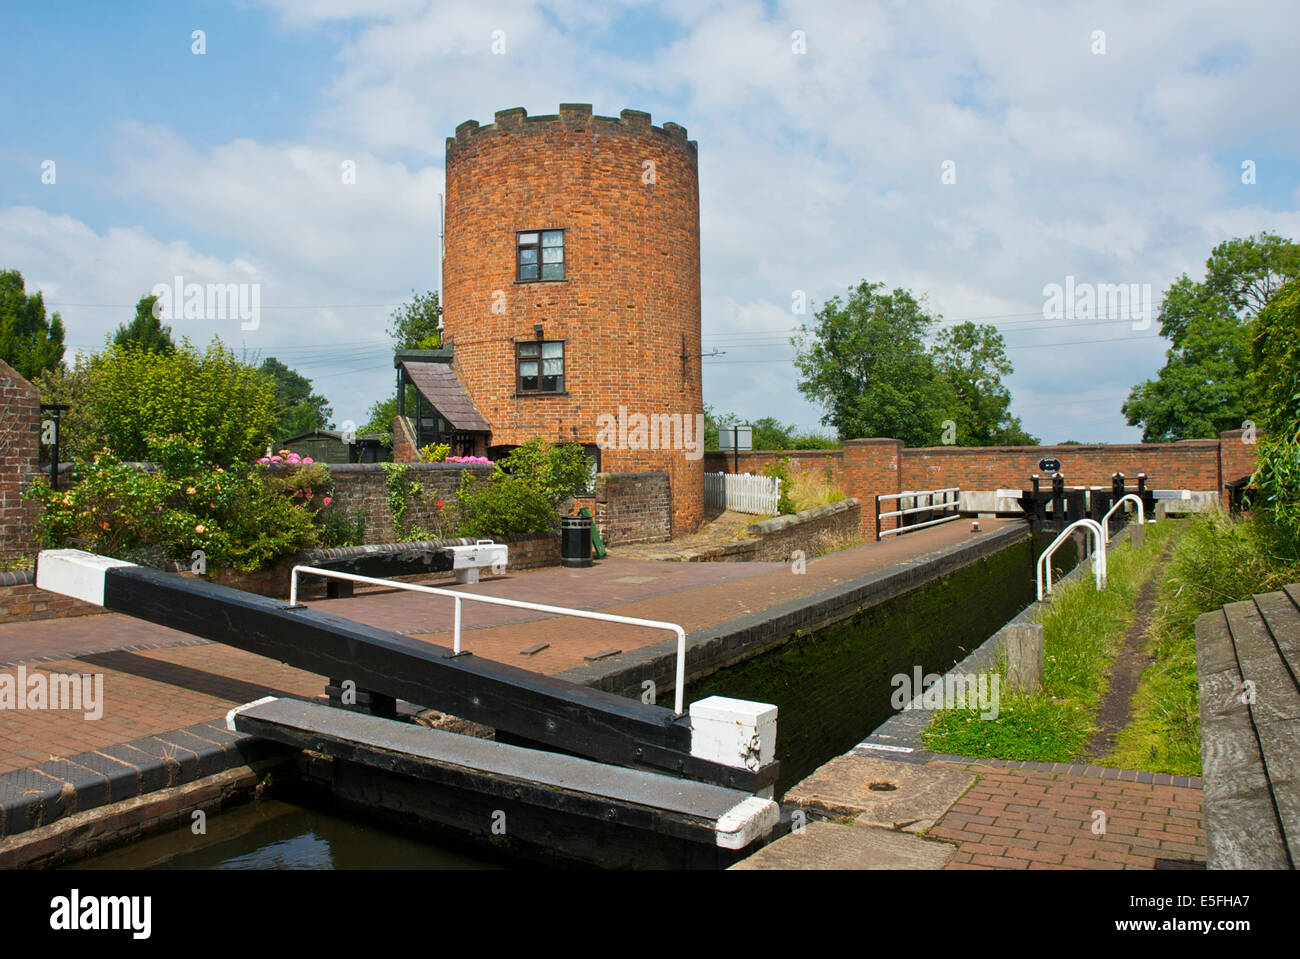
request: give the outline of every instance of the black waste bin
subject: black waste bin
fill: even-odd
[[[566,516],[561,519],[561,544],[562,566],[572,568],[592,567],[592,518],[583,516]]]

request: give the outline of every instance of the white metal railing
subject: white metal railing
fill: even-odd
[[[1109,520],[1112,514],[1127,500],[1131,500],[1137,504],[1138,524],[1145,524],[1144,507],[1142,500],[1135,494],[1130,493],[1123,496],[1108,510],[1100,524],[1104,533],[1106,541],[1109,542]]]
[[[1106,558],[1105,539],[1101,524],[1087,518],[1078,520],[1066,527],[1038,558],[1036,565],[1037,599],[1042,602],[1044,595],[1044,579],[1046,579],[1046,594],[1051,592],[1051,577],[1050,558],[1058,546],[1078,527],[1082,527],[1094,538],[1096,547],[1094,551],[1094,568],[1096,587],[1099,592],[1106,586]]]
[[[960,487],[931,490],[907,491],[897,494],[877,494],[876,499],[876,537],[878,541],[885,536],[903,533],[946,522],[959,518]],[[902,525],[901,518],[911,514],[952,509],[954,514],[923,522],[907,525]],[[903,499],[912,498],[914,502],[921,496],[929,497],[930,502],[923,506],[915,505],[911,507],[885,512],[880,511],[880,504],[886,500],[898,500],[901,508]],[[899,516],[899,524],[894,529],[881,530],[881,520]],[[941,497],[936,503],[935,497]]]
[[[779,510],[780,482],[778,478],[758,475],[722,473],[704,473],[704,496],[706,505],[742,512],[769,515],[776,515]]]
[[[620,616],[495,597],[464,593],[447,589],[420,585],[307,566],[294,566],[291,573],[290,606],[297,606],[298,578],[299,573],[371,584],[447,597],[454,599],[453,638],[455,655],[461,652],[461,618],[462,601],[467,600],[489,604],[551,613],[580,618],[673,631],[677,638],[676,678],[675,683],[675,713],[680,716],[683,712],[685,676],[685,633],[682,627],[672,623]]]

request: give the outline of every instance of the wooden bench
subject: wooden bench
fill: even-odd
[[[1288,585],[1281,591],[1258,595],[1199,617],[1195,625],[1208,867],[1212,869],[1294,869],[1300,848],[1300,655],[1300,585]]]

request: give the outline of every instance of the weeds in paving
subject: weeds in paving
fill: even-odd
[[[1091,574],[1058,586],[1036,620],[1044,625],[1045,660],[1043,693],[1030,697],[1003,694],[997,719],[980,719],[980,709],[957,709],[938,711],[922,738],[928,748],[945,753],[1033,761],[1069,762],[1084,752],[1096,728],[1095,712],[1108,687],[1108,674],[1135,615],[1135,600],[1142,585],[1156,572],[1168,541],[1180,532],[1178,523],[1164,521],[1147,527],[1145,546],[1139,550],[1123,547],[1108,555],[1108,586],[1098,594]],[[1000,663],[997,670],[1005,690],[1005,663]]]

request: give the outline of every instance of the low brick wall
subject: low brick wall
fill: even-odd
[[[859,535],[861,506],[855,498],[848,498],[838,502],[810,509],[794,514],[779,516],[753,524],[746,531],[759,542],[753,559],[759,561],[786,561],[795,550],[803,551],[805,558],[819,555],[837,541],[847,541]]]
[[[848,498],[835,503],[754,523],[747,528],[746,538],[717,546],[681,553],[678,558],[687,561],[728,562],[790,562],[796,549],[807,559],[827,552],[843,543],[860,538],[861,507],[856,499]]]
[[[0,559],[31,554],[34,548],[31,527],[39,515],[37,504],[23,499],[23,492],[38,470],[40,429],[39,414],[39,390],[0,359]]]
[[[0,625],[57,618],[91,615],[104,612],[101,607],[39,589],[35,586],[34,573],[29,572],[15,573],[0,573]]]
[[[1028,488],[1031,474],[1041,471],[1037,463],[1044,458],[1059,459],[1067,485],[1110,485],[1112,474],[1122,471],[1132,486],[1139,473],[1146,473],[1148,489],[1182,489],[1218,495],[1226,484],[1253,472],[1259,438],[1242,430],[1223,431],[1218,438],[1164,443],[1066,445],[1011,447],[939,447],[908,449],[896,438],[861,438],[847,441],[842,449],[817,451],[753,451],[734,454],[712,451],[705,454],[705,471],[761,473],[766,465],[785,459],[792,476],[802,471],[825,470],[828,479],[868,506],[859,515],[862,536],[874,539],[876,532],[874,497],[906,491],[959,487],[963,492]],[[886,518],[881,525],[886,530],[897,527],[897,518]]]
[[[334,508],[339,508],[352,515],[365,517],[364,540],[369,543],[387,543],[396,541],[399,537],[394,527],[385,472],[382,464],[332,464],[329,469],[334,482]],[[438,463],[406,463],[408,481],[418,482],[422,489],[421,495],[410,498],[404,522],[408,528],[419,527],[433,531],[437,528],[439,512],[437,504],[441,499],[445,510],[456,502],[462,474],[465,470],[484,479],[491,475],[493,467],[486,465],[474,465]]]
[[[672,517],[670,483],[669,475],[664,472],[633,472],[629,473],[603,473],[597,474],[594,519],[606,545],[624,545],[638,543],[667,541],[671,539]]]

